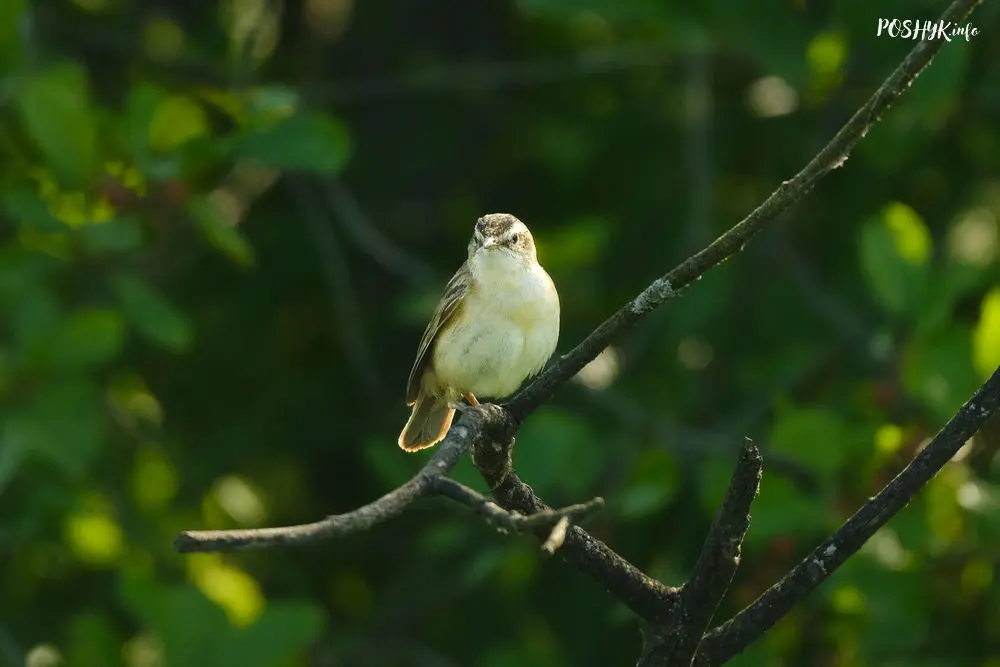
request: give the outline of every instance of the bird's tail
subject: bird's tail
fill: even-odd
[[[421,392],[413,405],[411,414],[398,439],[399,446],[405,451],[414,452],[434,445],[444,438],[451,425],[455,410],[449,404],[445,397],[429,396]]]

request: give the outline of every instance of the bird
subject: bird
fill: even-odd
[[[434,446],[445,437],[451,425],[456,409],[465,409],[462,399],[472,406],[480,405],[478,397],[502,399],[514,393],[526,379],[538,374],[553,354],[558,342],[560,322],[560,304],[557,290],[551,278],[538,262],[534,240],[527,226],[515,216],[507,213],[492,213],[478,218],[467,251],[467,258],[447,284],[420,341],[406,388],[406,403],[413,409],[398,439],[399,446],[408,453]]]

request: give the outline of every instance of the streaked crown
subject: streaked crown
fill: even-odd
[[[535,247],[532,235],[525,224],[515,216],[507,213],[492,213],[478,219],[475,228],[468,250],[470,257],[485,246],[503,248],[517,255],[522,255],[534,260],[536,255]]]

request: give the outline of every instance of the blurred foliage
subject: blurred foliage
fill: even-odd
[[[874,35],[878,17],[934,18],[945,4],[912,0],[685,4],[640,0],[524,0],[466,5],[315,0],[170,3],[127,0],[4,0],[0,18],[0,665],[107,667],[394,665],[560,666],[626,664],[637,654],[638,632],[628,614],[592,582],[556,561],[543,562],[530,539],[497,535],[463,509],[436,500],[366,534],[304,550],[180,557],[170,543],[183,528],[234,528],[313,520],[372,500],[413,473],[426,457],[403,455],[393,442],[406,417],[402,389],[416,344],[444,281],[460,262],[475,217],[493,210],[512,210],[531,225],[564,304],[561,350],[565,351],[643,286],[731,225],[805,163],[913,46]],[[980,35],[952,42],[841,168],[734,260],[719,267],[601,356],[525,424],[516,448],[519,473],[553,505],[604,495],[610,506],[588,526],[626,557],[672,585],[684,581],[726,485],[741,437],[752,436],[766,451],[766,470],[741,569],[719,618],[747,604],[892,477],[1000,362],[1000,76],[999,3],[987,3],[972,19]],[[999,666],[1000,432],[994,422],[832,579],[733,664],[942,667]],[[469,462],[455,476],[483,488]]]

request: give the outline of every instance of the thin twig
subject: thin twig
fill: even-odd
[[[534,531],[540,529],[551,529],[563,519],[579,520],[604,506],[604,500],[599,497],[584,503],[572,505],[559,509],[525,515],[515,511],[507,511],[479,492],[451,478],[439,476],[433,479],[432,485],[436,492],[452,500],[468,506],[481,515],[491,524],[503,530],[514,532]]]
[[[562,516],[553,528],[549,536],[542,545],[542,551],[551,556],[565,543],[567,532],[570,525],[570,521],[568,516]]]
[[[874,497],[866,503],[834,533],[754,602],[731,619],[706,635],[695,664],[701,667],[720,665],[739,653],[776,623],[799,601],[825,580],[913,498],[959,450],[1000,406],[1000,367],[945,425],[913,461]]]

